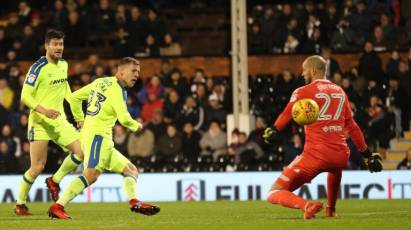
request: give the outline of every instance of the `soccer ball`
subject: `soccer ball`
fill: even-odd
[[[307,98],[297,100],[294,104],[291,112],[293,120],[300,125],[307,125],[315,122],[317,119],[319,115],[319,106],[314,100]]]

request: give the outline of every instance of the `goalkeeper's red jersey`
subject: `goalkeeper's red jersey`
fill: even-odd
[[[275,125],[279,130],[283,129],[292,118],[291,113],[293,104],[300,99],[307,98],[312,99],[318,103],[320,110],[319,117],[317,121],[309,125],[305,125],[305,130],[306,140],[303,154],[331,163],[339,165],[346,164],[349,156],[349,149],[346,142],[346,133],[350,136],[359,151],[364,151],[367,147],[362,132],[354,120],[348,98],[343,89],[337,85],[325,79],[323,80],[316,80],[305,86],[299,88],[294,91],[287,106],[277,119]]]

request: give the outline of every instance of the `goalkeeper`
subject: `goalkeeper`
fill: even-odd
[[[307,84],[295,90],[292,95],[290,101],[284,110],[277,119],[273,127],[266,129],[263,135],[265,142],[270,143],[274,142],[278,136],[278,132],[284,128],[291,119],[291,109],[296,101],[305,98],[309,98],[316,101],[320,108],[320,114],[317,121],[304,127],[305,129],[306,140],[302,154],[294,159],[284,170],[280,176],[273,185],[267,199],[269,203],[275,204],[279,204],[286,207],[301,209],[304,213],[304,219],[309,219],[314,218],[316,213],[320,212],[323,208],[323,204],[320,202],[311,203],[292,193],[296,189],[309,182],[320,173],[327,172],[327,193],[328,203],[326,211],[326,217],[333,217],[337,216],[335,208],[343,169],[346,168],[349,156],[349,151],[345,137],[346,132],[352,139],[354,143],[366,160],[368,167],[371,172],[378,172],[382,170],[382,159],[378,153],[371,154],[366,144],[361,130],[353,119],[352,113],[347,96],[342,88],[326,79],[326,62],[321,56],[309,56],[302,64],[303,76]]]
[[[114,148],[114,143],[112,140],[112,129],[117,120],[124,126],[134,132],[138,131],[142,128],[141,124],[131,118],[126,106],[127,93],[124,87],[132,87],[136,82],[140,73],[140,67],[139,63],[136,59],[127,57],[120,60],[116,76],[100,78],[72,94],[71,99],[71,108],[75,119],[81,129],[80,135],[81,139],[81,147],[84,152],[84,168],[83,175],[73,179],[60,198],[49,209],[49,216],[61,219],[68,219],[71,217],[64,211],[64,206],[77,196],[87,187],[95,182],[104,169],[124,175],[123,183],[123,187],[129,201],[129,206],[131,211],[140,213],[146,215],[153,215],[160,211],[159,207],[139,201],[136,197],[137,177],[138,171],[135,165]],[[82,101],[88,99],[87,110],[85,120],[82,110]]]

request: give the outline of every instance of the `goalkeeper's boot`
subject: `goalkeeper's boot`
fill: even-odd
[[[16,204],[15,207],[14,211],[16,215],[21,216],[28,216],[33,214],[29,211],[29,210],[27,206],[24,204]]]
[[[48,213],[49,217],[54,218],[66,220],[71,219],[71,218],[65,211],[63,206],[57,203],[56,203],[51,206],[50,207]]]
[[[339,215],[337,215],[335,207],[327,207],[326,210],[326,217],[336,217]]]
[[[52,177],[48,177],[45,181],[46,184],[49,191],[51,197],[54,202],[55,202],[59,199],[59,195],[60,189],[59,184],[54,182],[52,179]]]
[[[316,202],[312,203],[307,203],[307,204],[304,210],[304,218],[305,220],[314,218],[317,213],[320,212],[323,208],[323,204],[320,202]]]
[[[143,203],[143,202],[136,199],[131,199],[129,202],[129,206],[131,211],[134,212],[141,213],[141,214],[149,216],[154,215],[160,211],[160,207],[158,206],[152,205],[147,203]]]

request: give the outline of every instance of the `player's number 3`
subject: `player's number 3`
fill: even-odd
[[[100,93],[93,90],[91,90],[89,98],[87,105],[87,115],[93,116],[98,114],[101,109],[101,103],[105,101],[106,99],[106,97]]]
[[[345,99],[345,95],[341,93],[334,93],[330,94],[322,93],[319,93],[315,94],[316,99],[317,98],[326,100],[324,104],[320,110],[318,120],[329,120],[333,119],[334,120],[338,120],[341,114]],[[339,100],[337,110],[336,110],[334,115],[327,113],[328,108],[331,104],[332,100]]]

